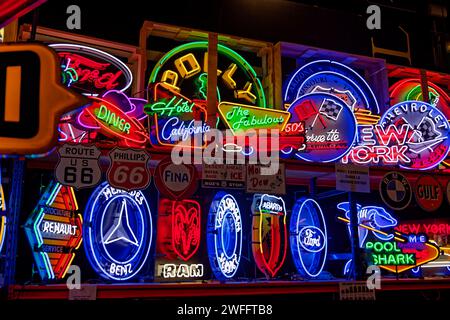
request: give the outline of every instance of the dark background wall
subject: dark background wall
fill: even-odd
[[[82,12],[82,23],[81,30],[72,30],[74,32],[120,42],[138,45],[140,28],[144,20],[148,20],[269,41],[273,42],[286,41],[298,43],[351,53],[371,55],[371,36],[375,38],[376,45],[391,49],[406,50],[405,36],[397,27],[402,26],[410,35],[413,66],[450,72],[450,38],[448,34],[450,19],[447,14],[450,4],[444,0],[340,0],[195,0],[175,1],[171,0],[157,1],[128,0],[119,2],[100,0],[49,0],[39,10],[38,25],[69,31],[66,27],[66,8],[73,3],[79,5]],[[367,15],[366,10],[370,4],[378,4],[381,9],[381,30],[369,30],[366,26]],[[406,64],[406,62],[388,58],[388,62]],[[21,20],[28,22],[32,22],[32,13]]]

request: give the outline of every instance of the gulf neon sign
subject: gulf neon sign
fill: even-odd
[[[25,231],[29,242],[33,252],[33,256],[42,280],[63,279],[75,256],[75,252],[80,247],[82,240],[82,218],[78,211],[78,207],[73,188],[52,182],[47,188],[40,200],[38,205],[25,223]]]
[[[252,250],[256,265],[260,271],[270,278],[275,277],[277,273],[283,265],[286,257],[288,240],[286,221],[286,210],[284,200],[280,197],[273,196],[273,195],[264,194],[262,195],[255,195],[252,205],[253,216],[252,227]]]
[[[215,196],[211,205],[208,216],[207,231],[207,241],[208,255],[211,267],[215,277],[220,280],[228,280],[233,278],[238,271],[241,259],[242,245],[242,239],[243,229],[240,209],[238,203],[234,197],[230,194],[220,191]]]

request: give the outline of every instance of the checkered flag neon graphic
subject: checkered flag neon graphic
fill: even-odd
[[[421,133],[421,137],[422,141],[430,141],[440,137],[441,135],[440,133],[435,130],[435,126],[432,120],[428,118],[424,118],[418,126],[417,130]]]
[[[343,106],[339,104],[332,100],[326,99],[324,99],[319,109],[319,112],[326,117],[335,121],[338,119],[341,112],[343,108]]]

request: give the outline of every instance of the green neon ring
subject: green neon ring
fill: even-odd
[[[218,52],[226,56],[232,60],[241,68],[245,70],[249,74],[253,81],[256,85],[256,90],[258,95],[258,99],[257,99],[260,103],[259,107],[266,108],[266,101],[264,91],[262,87],[261,83],[254,69],[243,57],[233,50],[223,45],[218,44]],[[149,84],[155,83],[159,71],[165,62],[174,55],[184,50],[201,48],[206,49],[208,48],[208,41],[199,41],[197,42],[192,42],[181,45],[173,49],[164,55],[157,63],[151,73],[149,80]]]

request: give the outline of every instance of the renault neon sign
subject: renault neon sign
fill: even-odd
[[[25,231],[33,252],[33,256],[40,275],[43,280],[51,280],[64,278],[66,273],[69,268],[82,241],[82,220],[81,216],[78,212],[78,207],[73,188],[52,182],[47,188],[33,212],[27,220],[25,224]]]

